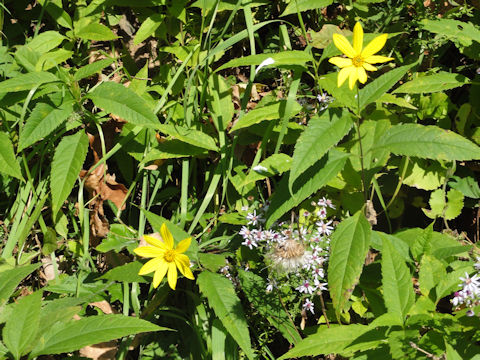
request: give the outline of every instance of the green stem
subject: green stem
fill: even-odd
[[[366,205],[368,198],[368,192],[365,178],[364,159],[363,149],[361,135],[360,131],[361,117],[360,99],[359,90],[357,86],[357,117],[355,121],[357,135],[358,135],[360,154],[361,175],[363,192],[364,196],[364,201]]]

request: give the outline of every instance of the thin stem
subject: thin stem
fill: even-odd
[[[361,115],[360,100],[359,90],[357,86],[357,117],[355,121],[356,129],[356,130],[358,137],[360,153],[361,176],[362,181],[362,185],[364,196],[364,200],[366,205],[368,198],[368,192],[366,184],[365,176],[364,161],[364,156],[363,151],[362,140],[360,130]]]

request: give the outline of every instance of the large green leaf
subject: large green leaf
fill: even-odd
[[[21,74],[16,76],[16,77],[0,82],[0,93],[15,92],[27,90],[31,90],[33,88],[46,83],[54,82],[59,80],[54,74],[47,72],[29,72],[31,73]]]
[[[214,151],[218,151],[218,148],[216,144],[214,139],[210,136],[202,131],[191,128],[187,128],[182,126],[170,124],[158,124],[157,127],[161,132],[188,144],[201,148]]]
[[[75,351],[85,346],[91,345],[113,340],[125,336],[146,332],[165,330],[169,329],[155,325],[147,321],[137,318],[120,315],[103,315],[83,318],[77,321],[72,321],[65,323],[59,322],[55,324],[43,334],[30,355],[30,358],[48,354],[57,354]]]
[[[466,46],[470,46],[472,43],[472,41],[480,42],[480,30],[472,24],[467,22],[450,19],[437,19],[433,20],[425,19],[421,21],[423,28],[431,32],[441,34],[447,37],[447,39],[455,39],[459,41],[462,45]]]
[[[159,126],[159,121],[144,99],[128,88],[127,88],[120,84],[113,82],[104,82],[86,96],[91,99],[95,105],[103,109],[107,112],[116,115],[125,120],[135,125],[155,128]]]
[[[28,46],[33,50],[43,54],[57,47],[66,37],[62,35],[56,31],[46,31],[39,34],[35,37],[29,42],[28,41]]]
[[[281,16],[285,16],[309,10],[313,10],[318,9],[329,6],[333,3],[333,0],[290,0],[287,6]]]
[[[20,134],[18,149],[19,152],[52,133],[59,126],[73,113],[73,101],[66,101],[57,107],[49,103],[38,103],[32,111],[23,128]]]
[[[461,136],[453,132],[444,130],[436,126],[425,126],[417,124],[401,124],[392,126],[385,135],[371,150],[386,149],[397,155],[414,156],[422,158],[439,159],[452,161],[457,160],[469,160],[480,159],[480,148],[472,142]]]
[[[333,149],[330,152],[317,162],[301,175],[298,178],[293,184],[292,189],[292,194],[290,194],[288,183],[288,176],[284,175],[275,192],[270,199],[271,204],[267,213],[267,217],[266,228],[269,228],[274,222],[291,209],[301,203],[301,202],[324,186],[342,170],[349,155]]]
[[[39,267],[40,267],[41,263],[18,267],[0,272],[0,308],[6,303],[20,282],[28,275]]]
[[[415,300],[415,296],[410,272],[403,258],[395,248],[388,237],[383,237],[382,260],[382,280],[384,300],[389,313],[397,314],[404,321],[408,312]]]
[[[50,184],[52,199],[52,208],[54,215],[58,212],[64,202],[67,198],[71,191],[80,172],[88,150],[88,137],[82,130],[73,135],[64,137],[60,142],[55,152],[52,163],[50,178]]]
[[[330,148],[338,143],[351,129],[353,122],[351,114],[347,110],[329,109],[319,117],[313,117],[310,119],[307,127],[301,135],[296,143],[292,161],[289,180],[290,189],[296,179],[306,170],[316,162],[321,159]]]
[[[308,52],[304,51],[293,50],[291,51],[284,51],[277,53],[265,53],[241,57],[233,59],[229,61],[217,69],[216,71],[220,71],[227,68],[235,68],[240,66],[259,65],[264,61],[268,59],[272,59],[274,61],[268,66],[279,67],[304,66],[307,62],[312,61],[312,56]]]
[[[78,30],[75,29],[75,36],[84,40],[102,41],[106,41],[113,40],[118,38],[108,27],[102,24],[98,23],[91,23]]]
[[[284,111],[286,104],[286,100],[281,100],[276,103],[253,109],[240,118],[233,126],[230,131],[231,132],[239,129],[248,127],[266,120],[281,119],[281,111]],[[295,116],[303,108],[296,102],[294,102],[291,111],[291,117]]]
[[[105,58],[107,59],[102,59],[89,64],[79,68],[76,71],[73,78],[76,82],[84,78],[86,78],[100,71],[111,64],[116,60],[112,58]]]
[[[14,306],[11,316],[7,321],[3,330],[3,339],[5,344],[13,355],[15,359],[20,359],[21,355],[25,354],[27,349],[32,347],[31,343],[37,333],[39,326],[40,314],[42,295],[42,291],[37,291],[36,293],[21,298]]]
[[[331,298],[337,315],[343,310],[355,287],[360,277],[371,240],[371,228],[362,211],[358,211],[356,214],[342,221],[338,226],[332,235],[331,242],[331,252],[328,270],[328,280]]]
[[[277,293],[272,292],[268,293],[266,291],[267,283],[265,279],[251,272],[240,270],[238,274],[242,285],[242,288],[248,299],[259,313],[267,319],[269,323],[279,330],[288,341],[295,344],[301,340],[301,336],[296,328],[289,315],[284,309]]]
[[[19,179],[23,179],[20,167],[16,160],[16,159],[12,143],[7,133],[0,132],[0,171],[7,175],[15,177]]]
[[[62,0],[39,0],[38,2],[45,8],[47,12],[55,21],[59,25],[72,30],[72,19],[65,10],[63,10]]]
[[[349,108],[355,112],[358,110],[358,102],[355,96],[357,94],[353,91],[347,86],[338,87],[337,82],[338,73],[329,73],[320,77],[319,82],[321,87],[334,97],[335,100],[332,106],[340,104]]]
[[[197,282],[201,292],[205,295],[208,300],[209,304],[213,309],[216,315],[221,321],[225,328],[245,353],[250,360],[255,358],[251,345],[250,337],[247,323],[240,300],[237,296],[232,283],[228,279],[221,275],[207,271],[203,271],[198,277]]]
[[[138,45],[154,33],[156,30],[162,23],[165,16],[164,14],[155,13],[145,19],[140,26],[135,35],[134,40],[134,45]]]
[[[440,72],[436,74],[417,77],[414,79],[402,85],[393,91],[393,93],[407,93],[412,94],[429,93],[438,92],[451,89],[465,85],[470,83],[470,79],[462,75],[453,73],[444,72]]]

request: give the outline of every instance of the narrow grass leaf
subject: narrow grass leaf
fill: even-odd
[[[116,115],[125,120],[135,125],[155,128],[159,126],[159,121],[144,99],[142,98],[133,91],[120,84],[112,82],[104,82],[92,91],[87,97],[91,99],[95,105],[103,109],[107,112]]]
[[[54,215],[58,212],[64,202],[70,194],[84,162],[88,149],[88,137],[82,130],[73,135],[64,137],[60,142],[55,152],[52,163],[50,178],[50,184],[52,199],[52,208]]]
[[[471,160],[480,159],[480,147],[467,139],[453,132],[444,130],[436,126],[427,126],[416,124],[400,124],[393,126],[386,132],[384,136],[371,150],[375,150],[386,149],[397,155],[412,156],[431,159],[453,161]]]
[[[251,345],[250,337],[247,323],[240,300],[237,296],[234,288],[231,282],[222,275],[207,271],[203,271],[198,277],[197,282],[201,292],[205,295],[208,300],[209,304],[213,309],[215,313],[222,323],[225,328],[245,353],[250,360],[255,358]]]
[[[402,321],[404,321],[408,312],[415,300],[415,296],[410,272],[404,260],[386,236],[383,239],[382,258],[381,264],[382,268],[382,281],[385,304],[389,312],[400,316]]]
[[[460,74],[444,72],[440,72],[436,74],[423,76],[418,77],[402,85],[392,92],[395,93],[407,93],[411,94],[430,93],[439,92],[463,86],[470,83],[470,79]]]
[[[42,84],[54,82],[59,80],[54,74],[47,72],[29,72],[31,73],[22,74],[18,75],[13,78],[0,82],[0,93],[12,92],[16,92],[20,91],[29,90]]]
[[[158,326],[144,320],[137,318],[120,315],[103,315],[83,318],[77,321],[72,321],[65,323],[56,323],[43,334],[36,346],[31,353],[31,358],[48,354],[57,354],[71,352],[86,346],[100,343],[139,333],[166,330],[170,329]]]
[[[3,330],[3,339],[5,344],[13,355],[15,359],[20,359],[21,355],[25,354],[27,349],[32,347],[32,341],[36,336],[39,326],[40,315],[42,295],[43,291],[37,291],[36,293],[22,297],[14,306],[11,316],[7,321]]]
[[[328,274],[330,293],[337,316],[343,310],[355,287],[360,277],[371,240],[371,229],[369,224],[362,211],[358,211],[356,214],[342,221],[333,233],[331,241],[331,253],[328,270]]]
[[[301,135],[296,143],[292,161],[289,179],[289,187],[291,188],[295,180],[306,170],[316,162],[322,158],[328,150],[339,142],[351,129],[353,122],[351,114],[347,110],[329,109],[319,117],[315,116],[310,119],[307,127]]]
[[[12,176],[19,179],[23,179],[20,167],[16,160],[12,142],[7,134],[3,132],[0,132],[0,172],[1,172],[7,175]]]
[[[5,305],[8,300],[18,285],[24,278],[35,270],[40,267],[41,263],[37,263],[35,264],[18,267],[0,272],[0,308]]]

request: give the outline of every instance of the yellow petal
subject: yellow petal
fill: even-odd
[[[353,48],[356,53],[359,54],[361,53],[363,45],[363,29],[360,23],[361,22],[357,22],[354,27],[353,34]]]
[[[349,75],[349,87],[351,91],[353,89],[356,82],[358,78],[358,69],[360,68],[353,68]]]
[[[140,275],[144,275],[152,272],[157,270],[160,266],[161,264],[165,262],[163,258],[162,257],[158,257],[148,261],[148,262],[143,265],[138,274]]]
[[[192,280],[194,280],[194,277],[192,272],[190,269],[189,265],[188,257],[185,256],[187,260],[187,261],[186,265],[182,258],[181,259],[177,257],[175,258],[175,262],[178,268],[183,275],[188,278]]]
[[[165,223],[163,223],[160,230],[161,238],[162,236],[163,241],[167,247],[167,249],[173,249],[174,243],[174,241],[171,233],[168,229]]]
[[[183,254],[176,254],[175,258],[175,262],[177,266],[183,274],[183,269],[185,268],[189,268],[190,266],[190,262],[188,256],[187,256]]]
[[[355,57],[357,55],[348,40],[343,35],[339,34],[333,34],[333,41],[335,45],[342,53],[351,58]]]
[[[171,262],[169,263],[168,264],[168,283],[172,290],[175,290],[176,285],[177,281],[177,268],[175,262]]]
[[[372,55],[364,59],[364,63],[365,62],[370,64],[383,63],[390,61],[395,59],[394,58],[376,55]]]
[[[361,55],[364,59],[369,57],[373,55],[382,49],[384,46],[388,37],[388,34],[381,34],[372,40],[363,50],[361,54]]]
[[[348,66],[352,66],[352,60],[349,58],[335,57],[333,57],[329,59],[329,62],[339,67],[339,68],[343,68]]]
[[[340,70],[338,74],[337,82],[337,86],[340,87],[342,86],[345,81],[349,76],[351,72],[355,70],[355,67],[353,66],[349,67],[346,67]]]
[[[367,75],[365,69],[362,67],[358,67],[357,70],[358,79],[363,85],[367,80]]]
[[[155,257],[163,257],[165,251],[156,247],[150,246],[143,246],[135,249],[134,250],[135,254],[139,255],[140,256],[148,258]]]
[[[365,70],[370,71],[377,71],[377,68],[372,65],[371,65],[368,63],[364,62],[363,64],[363,68],[364,66]]]
[[[165,260],[156,271],[155,271],[153,279],[153,284],[154,288],[157,288],[162,281],[169,267],[167,262]]]
[[[145,235],[143,236],[146,242],[153,246],[158,247],[164,250],[167,250],[164,242],[160,240],[148,235]]]
[[[177,253],[184,253],[189,248],[191,241],[191,237],[190,237],[183,240],[177,245],[176,250]]]

